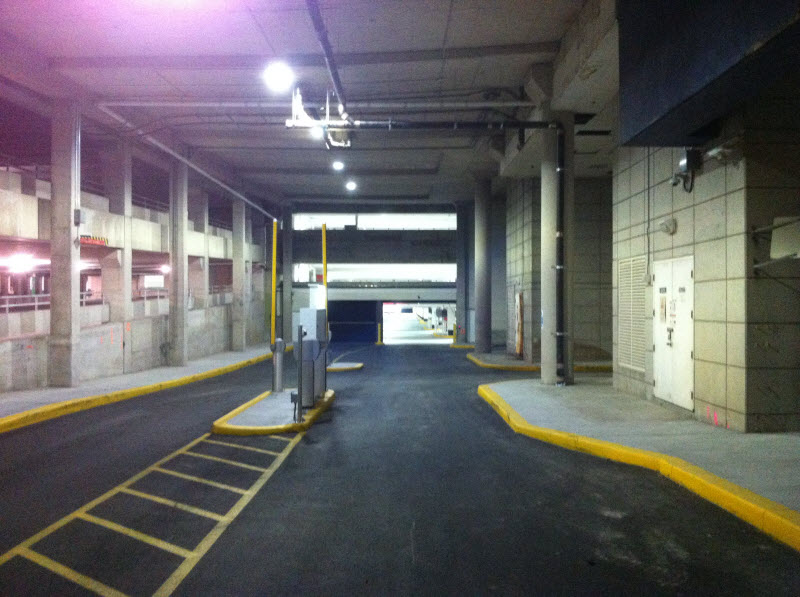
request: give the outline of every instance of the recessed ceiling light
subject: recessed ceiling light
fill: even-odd
[[[271,62],[265,69],[262,74],[262,78],[269,89],[275,93],[282,93],[288,91],[291,87],[295,80],[294,74],[290,67],[285,62]]]
[[[341,171],[343,170],[345,166],[343,162],[338,160],[337,160],[332,163],[332,168],[337,171]]]
[[[166,264],[159,266],[159,271],[163,274],[167,274],[171,272],[171,266]]]
[[[348,180],[345,185],[346,189],[351,192],[356,190],[357,188],[357,184],[356,182],[352,180]]]
[[[324,136],[324,129],[320,126],[315,126],[310,129],[310,134],[313,139],[321,140]]]

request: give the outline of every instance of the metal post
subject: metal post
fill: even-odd
[[[275,341],[273,345],[273,356],[272,360],[273,366],[273,392],[277,393],[283,391],[284,387],[284,365],[285,343],[282,339],[278,338]]]
[[[270,321],[271,339],[271,344],[275,344],[276,340],[276,332],[275,328],[276,324],[276,298],[277,256],[277,236],[278,224],[277,220],[273,220],[272,233],[272,259],[271,282],[271,317]]]
[[[295,344],[294,352],[297,363],[297,397],[295,409],[295,421],[298,422],[302,421],[303,374],[302,370],[303,364],[303,338],[305,333],[301,324],[297,329],[297,340]]]

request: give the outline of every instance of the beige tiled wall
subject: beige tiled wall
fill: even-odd
[[[618,259],[650,254],[650,262],[685,256],[694,256],[695,299],[694,311],[695,329],[695,417],[712,422],[716,419],[720,425],[743,430],[745,417],[744,370],[745,350],[743,339],[746,237],[745,232],[745,159],[735,159],[724,163],[714,159],[706,160],[691,192],[670,183],[683,151],[676,148],[619,148],[614,170],[613,221],[613,268],[616,273]],[[614,383],[616,387],[644,397],[652,397],[653,378],[652,327],[652,289],[648,288],[645,312],[648,350],[645,355],[645,373],[637,372],[618,365],[615,351]],[[659,223],[673,217],[678,225],[673,235],[659,231]],[[614,326],[616,339],[616,275],[614,275]]]

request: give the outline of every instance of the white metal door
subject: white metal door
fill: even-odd
[[[693,309],[693,256],[653,263],[654,282],[653,293],[655,315],[653,321],[654,361],[654,396],[690,410],[694,409],[693,389],[694,385],[694,370],[692,354],[694,342]]]

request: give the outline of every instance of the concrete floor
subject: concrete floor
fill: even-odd
[[[329,378],[338,398],[327,416],[310,430],[239,515],[227,523],[219,538],[178,587],[175,594],[418,594],[551,593],[754,594],[795,595],[800,593],[800,555],[764,536],[745,523],[653,473],[553,447],[513,433],[475,391],[479,383],[520,380],[526,375],[477,369],[461,352],[441,347],[368,347],[358,353],[366,368]],[[269,367],[258,365],[214,379],[74,414],[0,435],[1,552],[158,461],[208,430],[212,421],[269,386]],[[131,594],[151,594],[177,563],[175,556],[82,520],[74,520],[32,546],[78,571]],[[235,453],[248,454],[250,466],[267,466],[289,439],[213,437],[209,440],[240,443],[249,451],[212,443],[203,450],[218,460],[179,456],[165,466],[246,489],[260,473],[219,462]],[[143,508],[128,495],[121,501],[109,500],[89,511],[192,550],[209,529],[208,519],[182,517],[168,509]],[[17,556],[0,568],[0,594],[83,594],[75,586]],[[229,497],[172,477],[148,475],[134,487],[222,514],[231,505]]]

